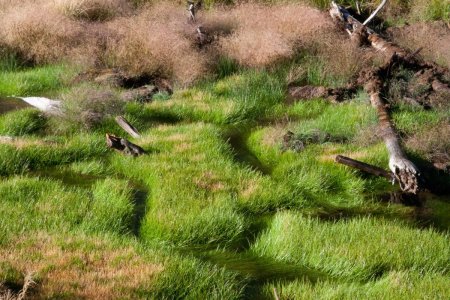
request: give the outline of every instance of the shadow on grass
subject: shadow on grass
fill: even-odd
[[[229,145],[232,149],[234,156],[234,160],[238,163],[248,167],[253,170],[259,172],[264,175],[270,175],[272,171],[259,160],[250,150],[247,146],[246,142],[248,135],[241,132],[242,131],[235,130],[224,135],[225,140]]]

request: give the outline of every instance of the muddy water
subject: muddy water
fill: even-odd
[[[12,111],[31,107],[33,107],[22,100],[17,98],[7,97],[0,97],[0,114],[3,114]]]

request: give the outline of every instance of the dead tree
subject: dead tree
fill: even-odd
[[[338,5],[333,0],[330,12],[332,18],[344,26],[352,39],[357,35],[359,39],[363,34],[374,48],[384,53],[389,57],[387,63],[383,66],[377,69],[373,69],[365,72],[364,76],[360,76],[359,82],[364,84],[364,89],[369,95],[372,106],[377,109],[382,137],[386,145],[389,155],[389,167],[396,179],[399,183],[402,191],[416,194],[419,189],[419,178],[420,173],[418,169],[407,157],[401,146],[400,140],[390,118],[387,105],[380,96],[383,90],[384,80],[388,77],[393,65],[402,60],[409,59],[408,52],[401,48],[386,41],[369,28],[356,19],[344,8]],[[365,23],[368,23],[382,7],[387,1],[383,1],[380,6]]]

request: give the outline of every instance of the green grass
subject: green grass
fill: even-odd
[[[104,136],[94,135],[79,134],[68,139],[67,137],[52,139],[50,136],[43,140],[40,138],[14,141],[10,144],[0,144],[0,176],[12,175],[49,167],[65,164],[72,162],[85,160],[106,155],[107,150],[104,145]]]
[[[26,109],[13,112],[9,113],[3,116],[0,116],[0,135],[15,136],[20,136],[34,134],[44,131],[46,126],[46,118],[43,114],[38,111],[34,109]]]
[[[379,279],[363,283],[342,283],[330,281],[321,281],[314,283],[298,280],[287,283],[268,284],[264,287],[265,291],[264,295],[269,299],[273,294],[273,288],[276,288],[278,295],[281,299],[348,299],[399,299],[403,300],[414,299],[445,299],[448,295],[450,291],[449,285],[450,281],[448,277],[440,274],[431,273],[423,274],[412,271],[392,271],[383,276]]]
[[[418,272],[430,272],[444,275],[449,273],[449,263],[450,251],[448,234],[439,233],[432,229],[422,230],[411,228],[401,222],[388,221],[369,217],[331,222],[322,222],[317,219],[305,217],[300,214],[291,212],[283,212],[277,214],[268,230],[259,237],[252,250],[259,255],[274,258],[327,272],[334,277],[362,280],[374,279],[386,272],[411,270]]]
[[[376,112],[370,107],[366,94],[360,93],[354,98],[337,105],[321,99],[285,104],[286,78],[291,66],[304,66],[307,71],[300,82],[339,86],[345,79],[327,74],[320,58],[304,56],[289,64],[263,70],[244,70],[225,58],[220,61],[216,77],[176,91],[173,95],[161,94],[149,104],[129,103],[115,111],[117,90],[104,90],[91,85],[66,86],[64,66],[26,69],[4,60],[0,89],[34,94],[61,94],[73,103],[83,97],[83,105],[73,110],[69,118],[46,116],[28,109],[0,115],[0,135],[13,135],[14,140],[0,140],[0,282],[10,287],[19,287],[27,270],[34,271],[40,297],[53,299],[90,297],[148,299],[272,299],[274,286],[282,299],[436,299],[448,296],[450,244],[449,240],[448,197],[429,196],[421,208],[382,202],[380,196],[399,189],[383,178],[376,178],[335,163],[334,156],[340,153],[387,169],[388,158],[384,143],[373,137],[377,122]],[[445,121],[449,111],[421,110],[400,105],[393,107],[393,119],[402,136],[417,134]],[[147,153],[139,157],[129,157],[106,148],[104,132],[117,134],[143,147]],[[130,138],[112,119],[121,112],[143,135],[138,139]],[[306,147],[297,153],[291,149],[282,150],[283,137],[289,129]],[[103,113],[102,119],[91,126],[77,120],[83,111],[90,108]],[[91,101],[112,96],[110,106]],[[415,158],[424,159],[420,152]]]
[[[52,65],[21,69],[13,69],[14,65],[10,68],[11,70],[2,71],[0,74],[0,96],[35,96],[51,94],[65,87],[69,78],[74,75],[75,71],[74,69],[62,64],[60,65]]]
[[[131,223],[133,218],[134,206],[132,196],[132,191],[128,185],[128,181],[109,179],[97,182],[92,190],[93,198],[88,212],[84,221],[84,226],[87,230],[98,231],[109,231],[119,233],[126,233],[130,231]]]

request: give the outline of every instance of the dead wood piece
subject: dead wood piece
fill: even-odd
[[[355,168],[367,173],[378,176],[384,177],[391,181],[395,181],[395,178],[391,171],[386,171],[386,170],[379,167],[375,166],[359,161],[341,155],[337,155],[335,159],[336,162],[350,167]]]
[[[140,138],[140,135],[137,129],[132,125],[122,116],[117,116],[115,119],[118,125],[134,138]]]
[[[139,156],[140,155],[145,154],[145,150],[143,149],[139,146],[130,142],[127,140],[123,138],[112,135],[107,133],[106,136],[106,140],[108,147],[114,149],[127,155],[135,156]]]
[[[351,96],[356,93],[356,88],[351,87],[343,88],[326,88],[322,86],[315,86],[308,85],[299,87],[293,86],[288,88],[288,94],[289,102],[294,102],[298,100],[307,100],[320,98],[324,98],[332,102],[340,102]]]
[[[416,194],[419,189],[419,178],[420,173],[415,165],[407,159],[406,155],[402,149],[399,138],[392,123],[391,122],[387,106],[381,98],[380,95],[383,82],[378,73],[384,73],[380,70],[372,72],[372,78],[366,83],[365,88],[366,91],[369,95],[372,106],[377,109],[379,120],[379,124],[381,135],[386,145],[389,155],[389,167],[399,183],[402,191]]]

